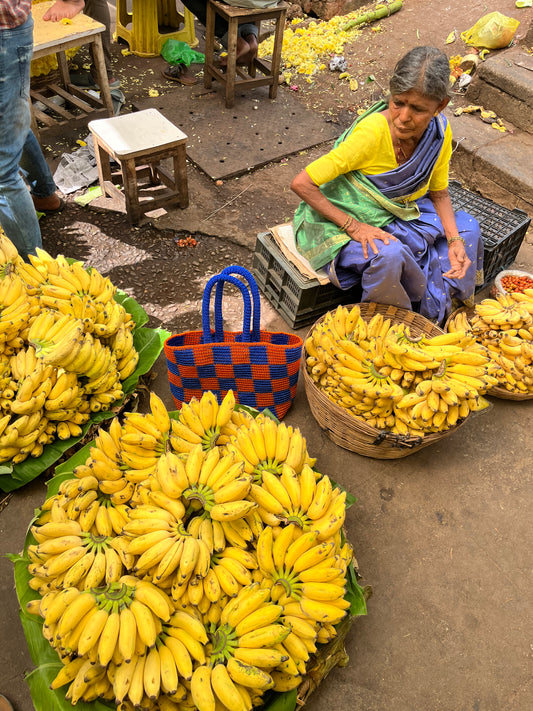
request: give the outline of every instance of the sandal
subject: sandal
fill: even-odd
[[[183,84],[181,85],[190,86],[197,84],[197,78],[193,76],[189,68],[184,64],[180,64],[176,65],[169,65],[166,70],[162,72],[163,76],[168,79]]]

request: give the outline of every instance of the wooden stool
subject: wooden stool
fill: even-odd
[[[185,209],[189,203],[186,168],[186,135],[154,108],[107,119],[91,121],[89,125],[93,138],[101,189],[103,194],[123,200],[129,220],[133,224],[137,223],[143,214],[158,208],[176,204]],[[152,186],[163,183],[168,188],[151,199],[140,201],[138,178],[148,177]],[[110,163],[110,157],[120,164],[119,179],[123,185],[123,193],[114,186]],[[165,157],[173,160],[173,173],[168,172],[159,164]]]
[[[44,13],[54,4],[54,0],[32,5],[32,14],[34,21],[33,41],[33,60],[56,53],[61,84],[51,82],[39,90],[30,90],[32,113],[32,128],[39,139],[40,131],[37,121],[45,127],[43,130],[67,123],[85,121],[90,115],[113,116],[113,107],[103,53],[101,35],[106,29],[104,25],[90,18],[82,13],[78,13],[68,24],[43,20]],[[101,92],[101,98],[94,97],[71,83],[69,69],[65,51],[70,48],[90,44],[94,49],[95,67],[98,85]],[[33,106],[37,101],[44,105],[48,112]],[[64,100],[64,106],[58,105],[53,100],[58,97]]]
[[[272,8],[256,9],[235,7],[216,0],[207,0],[204,78],[204,86],[210,89],[213,79],[220,81],[225,87],[225,106],[230,109],[234,103],[236,87],[240,88],[269,85],[269,98],[274,99],[277,94],[284,28],[288,4],[281,2]],[[239,24],[252,23],[259,28],[261,20],[275,19],[275,31],[271,65],[256,57],[246,68],[237,66],[236,59],[238,28]],[[226,73],[214,64],[215,28],[215,17],[218,14],[228,22],[228,40]],[[264,76],[256,77],[257,68]]]
[[[160,55],[161,49],[168,38],[186,42],[193,48],[199,43],[195,35],[194,17],[188,9],[184,8],[183,14],[176,10],[176,0],[132,0],[132,10],[128,13],[127,6],[127,0],[116,0],[116,35],[128,42],[131,53],[143,57],[151,57]],[[174,31],[163,33],[159,31],[161,27],[173,28]],[[127,29],[130,24],[132,29]]]

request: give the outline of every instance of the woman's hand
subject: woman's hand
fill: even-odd
[[[345,229],[345,231],[352,240],[358,242],[362,245],[363,253],[366,260],[368,257],[368,247],[369,245],[374,255],[378,254],[378,248],[375,243],[375,240],[382,240],[387,246],[390,241],[397,241],[397,238],[379,228],[371,226],[365,223],[357,222],[353,219]]]
[[[328,220],[338,226],[339,230],[345,232],[352,240],[361,243],[365,259],[368,259],[368,244],[375,255],[379,252],[374,240],[380,240],[387,244],[391,241],[397,241],[395,237],[380,229],[357,221],[331,202],[312,181],[304,169],[291,181],[291,189],[304,201]]]
[[[464,277],[468,269],[471,264],[471,260],[467,256],[464,245],[461,240],[456,240],[449,244],[449,259],[451,267],[449,271],[442,275],[448,278],[453,278],[460,279]]]

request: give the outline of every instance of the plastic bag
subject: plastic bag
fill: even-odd
[[[188,67],[193,63],[204,63],[205,59],[204,55],[190,48],[190,46],[185,42],[172,39],[167,39],[161,50],[161,54],[168,63],[174,65],[183,64]]]
[[[473,27],[461,33],[461,38],[466,44],[477,47],[481,47],[491,49],[497,49],[506,47],[510,44],[519,25],[519,21],[495,11],[484,16],[477,21]]]

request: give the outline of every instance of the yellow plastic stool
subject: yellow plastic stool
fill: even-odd
[[[169,39],[184,41],[192,47],[198,46],[198,40],[195,35],[194,17],[190,11],[185,8],[183,14],[177,11],[176,0],[132,0],[132,9],[130,14],[127,9],[127,0],[117,0],[116,7],[116,35],[126,41],[129,45],[130,51],[137,56],[146,57],[158,56],[164,43]],[[159,32],[162,27],[173,28],[177,30],[164,33]]]

